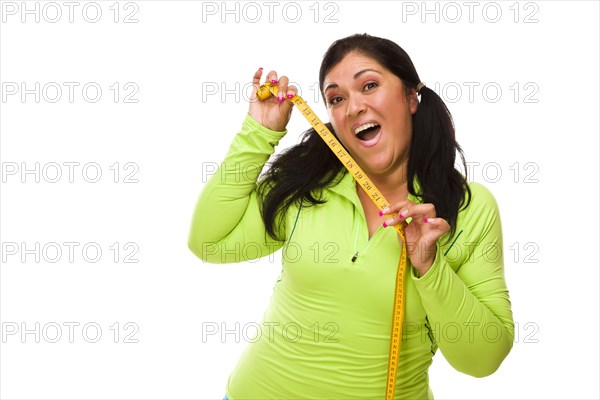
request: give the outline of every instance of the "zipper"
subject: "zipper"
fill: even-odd
[[[373,235],[368,241],[366,245],[361,249],[357,249],[357,245],[360,232],[362,227],[358,227],[356,231],[355,236],[354,248],[355,252],[351,260],[352,263],[354,263],[358,257],[360,253],[364,253],[370,246],[372,242],[384,227],[380,226]],[[363,217],[362,219],[365,225],[366,226],[366,221]],[[368,233],[368,227],[365,228],[367,229],[367,235]]]
[[[355,253],[352,258],[351,261],[353,263],[355,262],[359,254],[359,252],[357,248],[358,236],[360,232],[360,227],[357,228],[355,235],[354,247]]]

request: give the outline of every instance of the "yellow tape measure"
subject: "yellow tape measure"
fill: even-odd
[[[388,207],[389,203],[352,158],[337,139],[300,96],[296,95],[290,100],[299,110],[351,174],[374,202],[380,210]],[[402,240],[402,250],[397,273],[393,309],[393,317],[386,389],[386,400],[393,400],[394,396],[398,362],[400,351],[400,342],[402,334],[402,325],[404,317],[404,276],[407,262],[406,245],[404,230],[400,223],[394,226]],[[257,97],[261,100],[267,99],[272,95],[277,95],[279,86],[269,83],[265,83],[257,90]]]

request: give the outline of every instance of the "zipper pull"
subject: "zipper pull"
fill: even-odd
[[[351,262],[355,262],[358,256],[358,250],[354,255],[351,260]]]

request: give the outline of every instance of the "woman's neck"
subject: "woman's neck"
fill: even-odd
[[[393,173],[384,175],[368,174],[369,178],[371,181],[388,201],[392,203],[398,202],[407,198],[408,194],[407,177],[407,167],[405,163]],[[359,191],[359,196],[363,196],[368,197],[362,188]]]

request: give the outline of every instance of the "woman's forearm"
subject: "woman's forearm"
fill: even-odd
[[[264,165],[285,133],[273,131],[263,127],[247,114],[240,131],[235,137],[224,160],[205,185],[197,201],[193,214],[188,240],[189,249],[201,259],[211,262],[237,262],[243,260],[234,253],[242,251],[243,247],[249,243],[268,246],[265,241],[263,225],[258,210],[255,188],[257,180]],[[231,253],[232,257],[222,256],[227,252]]]

